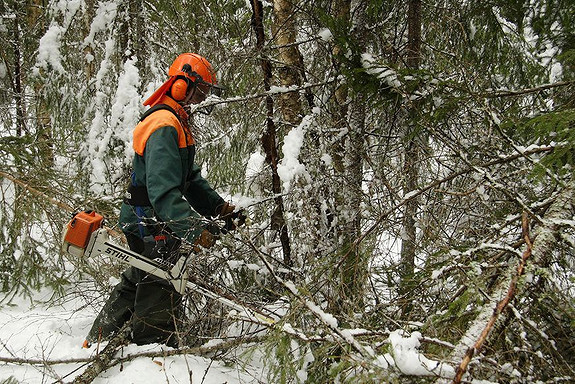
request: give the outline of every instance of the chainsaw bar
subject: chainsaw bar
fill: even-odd
[[[85,256],[92,257],[100,255],[106,255],[165,280],[169,281],[181,295],[187,290],[193,291],[215,300],[231,309],[236,311],[239,318],[267,326],[275,324],[277,320],[231,298],[217,293],[210,289],[188,280],[187,267],[189,255],[182,254],[178,260],[173,265],[162,260],[153,260],[145,257],[131,250],[118,245],[110,240],[106,229],[102,227],[102,215],[89,211],[77,213],[68,224],[64,232],[62,246],[63,251],[73,256],[81,257]]]

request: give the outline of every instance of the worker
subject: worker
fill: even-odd
[[[159,257],[167,261],[177,255],[182,240],[199,247],[207,248],[214,244],[215,236],[205,225],[205,218],[216,218],[224,220],[224,228],[232,230],[243,223],[245,216],[216,192],[201,175],[200,168],[194,163],[196,144],[189,126],[189,110],[191,105],[202,103],[210,93],[219,94],[220,90],[211,64],[202,56],[192,53],[183,53],[177,57],[169,69],[168,78],[143,104],[150,107],[143,115],[133,133],[133,170],[130,183],[120,213],[119,224],[126,237],[130,249],[152,259]],[[160,279],[134,267],[130,267],[124,272],[92,326],[84,343],[85,348],[97,341],[109,339],[128,324],[130,331],[125,333],[131,341],[139,345],[154,343],[159,343],[174,347],[179,345],[177,330],[182,297],[168,281]]]

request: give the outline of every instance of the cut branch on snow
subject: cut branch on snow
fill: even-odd
[[[97,354],[94,358],[91,363],[82,374],[79,375],[70,383],[75,384],[86,384],[90,383],[102,372],[108,369],[118,349],[125,344],[125,337],[123,332],[119,332],[115,337],[111,339],[101,353]]]

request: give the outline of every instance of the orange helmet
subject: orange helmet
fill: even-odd
[[[190,83],[194,85],[203,84],[209,87],[215,94],[222,89],[217,84],[215,72],[209,62],[203,57],[194,53],[183,53],[176,58],[168,70],[169,79],[152,94],[143,104],[152,106],[158,103],[167,92],[171,90],[173,98],[177,101],[183,100],[188,90]]]
[[[178,76],[184,76],[195,82],[198,80],[212,85],[216,85],[216,77],[211,65],[204,57],[194,53],[183,53],[176,58],[170,67],[168,73],[169,77]]]

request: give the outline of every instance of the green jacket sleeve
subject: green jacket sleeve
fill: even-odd
[[[177,131],[172,127],[162,127],[151,134],[147,141],[144,156],[146,171],[146,184],[149,198],[152,206],[157,216],[161,221],[166,222],[169,228],[178,236],[191,242],[195,241],[203,229],[197,213],[193,211],[189,203],[183,198],[182,183],[183,167],[178,146]]]
[[[223,206],[225,202],[223,198],[217,193],[201,175],[201,169],[195,164],[194,164],[189,177],[189,182],[184,195],[195,211],[206,217],[212,217],[217,216],[219,208]]]

